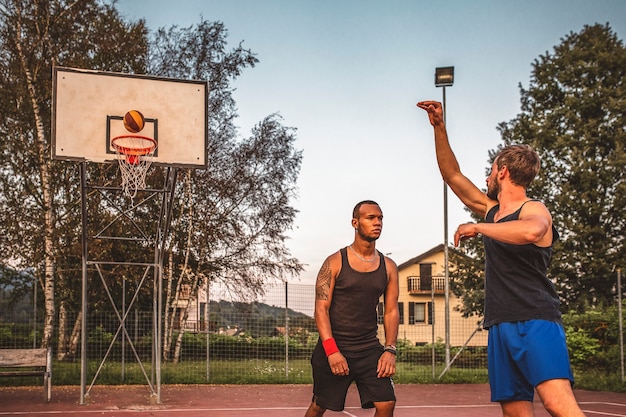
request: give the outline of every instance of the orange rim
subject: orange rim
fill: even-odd
[[[118,153],[128,156],[144,156],[154,152],[157,146],[157,142],[152,138],[139,135],[123,135],[112,138],[111,144]],[[125,140],[139,141],[139,143],[123,144]]]

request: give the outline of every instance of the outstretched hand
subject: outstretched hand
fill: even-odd
[[[475,229],[477,225],[474,223],[466,223],[458,226],[454,236],[454,247],[458,247],[460,242],[472,238],[477,237],[478,233]]]
[[[421,108],[426,111],[427,111],[431,125],[434,126],[439,124],[443,124],[443,110],[442,106],[440,102],[436,101],[428,100],[430,101],[421,101],[417,103],[417,107]]]

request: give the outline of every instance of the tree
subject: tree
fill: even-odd
[[[461,256],[450,250],[450,263],[456,266],[450,270],[450,289],[453,294],[461,300],[461,305],[453,307],[455,310],[460,312],[464,317],[479,316],[483,316],[484,306],[484,252],[481,239],[474,239],[463,242],[463,249],[465,256]],[[481,220],[475,218],[476,222]]]
[[[489,151],[490,161],[487,172],[496,153],[503,146],[519,143],[531,145],[542,157],[542,169],[528,191],[529,197],[543,199],[553,216],[553,221],[560,234],[560,239],[555,245],[549,275],[556,284],[562,302],[562,311],[581,310],[586,307],[613,303],[615,292],[615,269],[625,266],[626,253],[624,233],[626,229],[626,48],[609,26],[596,24],[584,27],[580,33],[569,33],[551,53],[547,52],[534,61],[528,90],[520,85],[521,111],[515,118],[497,126],[504,142],[498,149]],[[461,267],[454,278],[463,280],[468,275],[472,278],[464,295],[463,311],[482,314],[484,304],[475,302],[477,291],[482,291],[482,284],[475,267],[461,260]],[[465,242],[464,247],[478,259],[484,259],[481,242]],[[461,289],[463,282],[459,281],[454,288]]]
[[[587,306],[613,303],[615,291],[615,268],[625,266],[626,253],[624,234],[626,222],[626,49],[608,25],[585,26],[581,33],[569,33],[551,53],[547,52],[534,61],[531,82],[528,89],[521,88],[522,113],[508,123],[502,123],[499,127],[505,145],[513,143],[526,143],[534,147],[542,157],[542,171],[529,193],[543,199],[553,214],[554,225],[560,230],[561,240],[556,245],[549,273],[558,286],[565,309],[582,309]]]
[[[146,29],[142,21],[130,25],[121,20],[115,9],[96,0],[63,1],[0,0],[0,88],[3,93],[0,99],[0,150],[2,154],[0,182],[1,222],[4,231],[0,244],[3,263],[13,263],[19,270],[41,266],[40,283],[44,290],[45,318],[42,346],[48,346],[51,341],[56,310],[55,292],[65,290],[67,274],[58,274],[57,267],[74,246],[68,242],[77,241],[80,217],[77,213],[76,169],[50,160],[51,91],[51,67],[57,65],[117,71],[141,72],[145,67]]]
[[[295,130],[282,126],[279,115],[270,115],[258,124],[248,139],[238,139],[234,121],[237,115],[229,84],[242,70],[255,65],[257,58],[240,45],[231,51],[226,50],[227,32],[222,24],[203,21],[197,26],[158,30],[151,39],[143,20],[129,23],[121,19],[115,7],[98,0],[0,0],[0,139],[0,205],[0,222],[4,232],[0,237],[0,263],[14,265],[17,269],[40,268],[41,284],[45,289],[45,317],[44,346],[50,345],[56,312],[60,312],[59,334],[66,334],[65,319],[69,310],[77,311],[81,278],[80,214],[78,169],[75,164],[51,160],[51,73],[54,65],[107,71],[156,75],[175,78],[208,80],[210,85],[209,112],[209,169],[182,174],[183,184],[175,190],[171,232],[166,251],[172,262],[164,274],[197,291],[197,287],[208,280],[225,282],[234,292],[261,294],[266,280],[300,272],[302,267],[285,246],[285,231],[292,226],[296,212],[290,205],[303,155],[294,148]],[[131,249],[120,244],[102,243],[89,247],[118,261],[132,255]],[[93,176],[108,182],[120,181],[114,166],[94,167]],[[162,179],[163,170],[153,169],[147,181],[152,184]],[[107,222],[110,214],[105,208],[94,222]],[[65,348],[63,339],[58,351]]]
[[[240,45],[230,52],[225,51],[227,32],[222,23],[202,21],[198,24],[187,28],[174,27],[157,30],[150,47],[150,70],[153,74],[167,77],[208,80],[210,88],[208,169],[190,172],[183,179],[173,217],[172,237],[167,249],[171,260],[168,269],[167,302],[163,359],[169,359],[170,347],[175,327],[179,328],[174,352],[180,352],[189,298],[185,299],[180,293],[183,288],[190,294],[195,294],[208,283],[219,283],[222,288],[241,299],[262,294],[268,279],[284,279],[301,271],[302,267],[298,260],[292,257],[285,245],[286,239],[285,231],[292,227],[296,212],[289,204],[296,194],[295,186],[303,154],[294,148],[295,130],[282,125],[279,115],[269,115],[254,128],[249,138],[238,138],[234,122],[236,111],[229,84],[247,66],[255,66],[257,58]],[[172,315],[179,309],[181,321],[175,326]]]

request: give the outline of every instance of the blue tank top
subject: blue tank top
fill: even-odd
[[[533,244],[515,245],[505,243],[483,236],[485,251],[485,320],[484,324],[485,328],[498,323],[541,319],[561,323],[561,314],[559,308],[559,299],[553,284],[546,276],[547,269],[552,255],[552,245],[548,247],[540,247]],[[522,209],[523,204],[518,210],[499,220],[498,223],[517,220]],[[500,206],[496,205],[487,214],[486,223],[494,223],[494,218]],[[553,243],[559,238],[557,230],[552,225]]]
[[[336,279],[330,309],[330,319],[332,332],[339,349],[343,351],[357,351],[380,345],[378,338],[377,307],[380,297],[385,291],[387,284],[387,275],[384,257],[379,251],[380,265],[376,270],[369,272],[359,272],[350,267],[347,256],[347,247],[340,250],[342,261],[341,270]]]

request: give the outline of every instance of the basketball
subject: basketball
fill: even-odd
[[[136,110],[129,110],[125,115],[123,121],[125,127],[129,132],[133,133],[137,133],[141,131],[144,127],[145,121],[144,117],[142,113]]]

